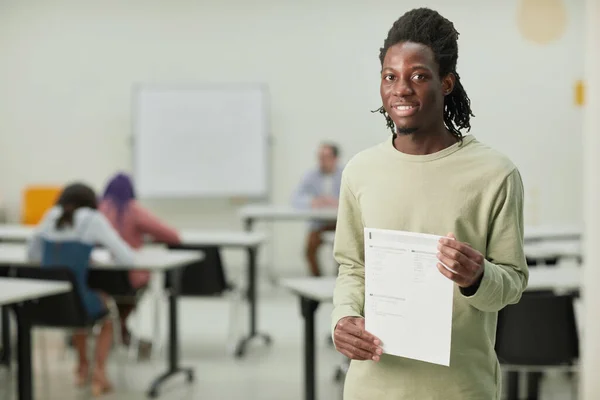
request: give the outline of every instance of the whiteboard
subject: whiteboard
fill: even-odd
[[[235,197],[266,197],[268,193],[269,127],[269,105],[267,88],[263,85],[210,85],[181,87],[140,85],[133,89],[133,171],[138,195],[143,198]]]

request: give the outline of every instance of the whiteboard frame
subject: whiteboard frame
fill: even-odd
[[[136,189],[136,194],[140,199],[155,200],[184,199],[226,199],[241,198],[256,201],[267,201],[271,198],[272,188],[272,174],[271,170],[272,150],[271,101],[268,84],[259,82],[253,83],[249,82],[235,83],[230,82],[228,83],[194,83],[190,84],[156,83],[134,83],[131,94],[131,132],[132,138],[131,155],[133,180],[136,181],[138,174],[137,165],[136,142],[139,136],[139,116],[138,101],[140,94],[145,90],[162,90],[195,91],[205,89],[231,90],[248,89],[258,89],[264,94],[264,101],[263,118],[266,131],[264,136],[265,158],[264,162],[265,190],[262,195],[250,195],[241,193],[237,195],[204,195],[190,196],[182,194],[178,195],[152,196],[140,196]]]

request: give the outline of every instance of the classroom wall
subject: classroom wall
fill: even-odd
[[[261,82],[268,83],[272,95],[273,163],[272,201],[285,204],[304,171],[315,164],[315,148],[322,139],[340,142],[345,158],[388,137],[382,116],[369,112],[380,105],[378,51],[393,21],[409,8],[425,5],[435,8],[454,22],[460,33],[459,71],[475,112],[472,134],[509,155],[521,170],[526,188],[526,218],[528,223],[577,222],[581,217],[581,108],[574,106],[574,84],[583,74],[583,1],[546,1],[553,7],[523,14],[523,5],[544,3],[531,0],[492,2],[474,0],[402,1],[281,0],[153,1],[0,0],[0,193],[5,201],[10,221],[18,219],[20,191],[27,183],[59,183],[73,179],[85,179],[100,189],[107,176],[118,169],[131,169],[130,91],[133,83]],[[181,227],[242,227],[235,214],[236,202],[191,200],[147,202],[156,212]],[[302,259],[303,225],[290,223],[275,226],[275,248],[270,254],[282,270],[297,271]],[[536,25],[536,19],[553,16],[555,33],[532,34],[522,28]]]

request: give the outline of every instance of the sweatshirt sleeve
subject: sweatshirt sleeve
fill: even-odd
[[[465,297],[472,306],[484,312],[496,312],[508,305],[517,303],[527,286],[529,274],[524,252],[524,227],[523,214],[524,192],[521,176],[516,168],[505,180],[499,190],[493,209],[487,241],[487,250],[485,255],[484,272],[480,285],[474,295]]]
[[[342,178],[334,247],[334,255],[339,266],[339,270],[334,292],[334,308],[332,314],[332,333],[339,320],[348,316],[358,317],[364,315],[364,299],[365,277],[364,254],[364,228],[359,203],[349,187],[345,173]]]
[[[151,236],[153,240],[170,245],[177,245],[181,243],[181,240],[178,232],[174,229],[168,226],[160,220],[154,215],[136,202],[133,206],[134,218],[135,224],[137,229],[144,234]]]
[[[100,244],[108,249],[118,264],[131,265],[135,263],[135,253],[131,247],[124,241],[114,229],[106,217],[99,212],[95,212],[91,223],[90,232],[93,237],[92,239],[94,243]]]

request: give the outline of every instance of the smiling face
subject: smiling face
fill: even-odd
[[[384,108],[395,124],[397,134],[431,133],[444,128],[443,114],[444,110],[444,97],[452,91],[455,79],[452,73],[440,79],[439,72],[439,67],[430,48],[420,43],[408,42],[402,42],[388,48],[382,66],[380,92]]]

